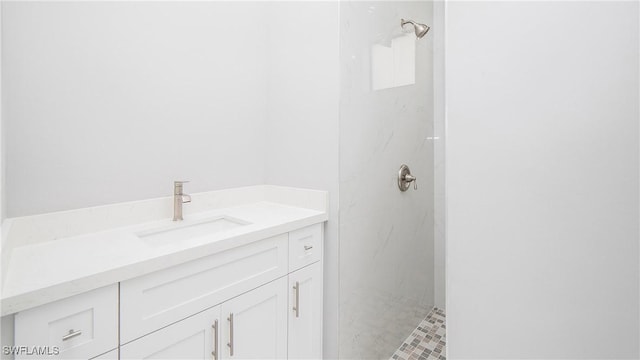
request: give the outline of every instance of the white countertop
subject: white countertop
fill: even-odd
[[[12,238],[11,245],[9,258],[5,271],[0,302],[2,316],[163,269],[195,259],[327,220],[326,192],[265,186],[245,188],[254,195],[237,197],[239,204],[233,206],[233,201],[227,201],[224,207],[202,209],[198,212],[185,212],[185,221],[223,217],[239,219],[249,224],[181,241],[156,243],[140,238],[135,234],[150,229],[181,226],[168,218],[77,234],[78,229],[73,226],[73,218],[86,220],[87,214],[82,209],[64,213],[63,217],[58,213],[50,214],[58,219],[58,223],[48,219],[57,228],[50,231],[55,237],[47,240],[45,229],[34,227],[33,232],[40,232],[39,236],[15,230],[24,240]],[[151,205],[147,202],[137,208],[135,203],[110,205],[106,212],[116,211],[126,208],[135,219],[136,213]],[[219,198],[222,192],[212,192],[192,195],[194,202],[207,198]],[[20,219],[15,222],[29,220],[33,225],[34,219]],[[166,206],[166,198],[157,201]],[[39,215],[41,219],[48,220],[46,215]],[[70,224],[60,224],[62,218]],[[105,226],[98,224],[94,228],[100,228]],[[74,235],[64,237],[65,232]]]

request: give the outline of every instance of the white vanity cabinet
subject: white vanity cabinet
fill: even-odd
[[[15,318],[15,345],[41,345],[61,346],[61,354],[56,358],[143,359],[318,359],[322,357],[322,222],[283,234],[248,243],[86,293],[18,313]]]

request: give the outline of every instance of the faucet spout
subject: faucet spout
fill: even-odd
[[[191,196],[183,193],[183,184],[189,181],[174,181],[174,212],[173,221],[183,221],[183,208],[182,204],[191,202]]]

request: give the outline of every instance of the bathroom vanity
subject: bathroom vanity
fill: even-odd
[[[184,222],[174,222],[157,208],[171,203],[171,198],[165,198],[7,220],[9,261],[4,271],[2,301],[3,322],[13,324],[14,336],[12,345],[17,359],[46,358],[32,353],[52,354],[51,358],[115,359],[170,358],[195,359],[298,358],[322,358],[322,275],[323,227],[327,217],[327,192],[268,186],[256,186],[192,195],[192,206],[184,206]]]

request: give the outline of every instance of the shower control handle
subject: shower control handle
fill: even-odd
[[[408,184],[409,183],[413,182],[414,188],[414,190],[417,190],[417,179],[415,176],[408,174],[406,175],[405,176],[405,180]]]
[[[398,172],[398,186],[401,192],[406,192],[409,188],[412,182],[414,186],[414,190],[417,190],[417,177],[413,176],[409,168],[406,164],[402,164]]]

